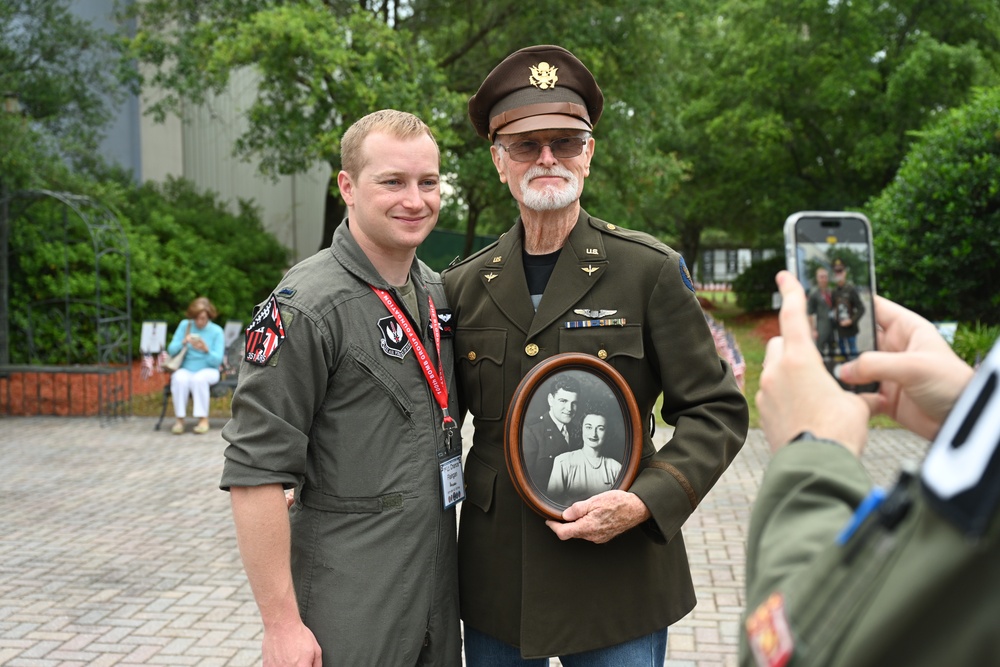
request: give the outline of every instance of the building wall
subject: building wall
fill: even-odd
[[[227,91],[200,107],[185,108],[180,117],[172,116],[157,124],[145,112],[158,93],[154,90],[144,90],[140,97],[132,96],[120,105],[101,145],[102,156],[132,171],[137,182],[161,182],[170,176],[188,178],[201,189],[214,191],[236,212],[240,199],[251,200],[259,207],[265,228],[290,250],[294,262],[317,252],[321,243],[326,189],[330,172],[329,165],[319,165],[307,173],[281,177],[276,181],[257,173],[255,164],[240,161],[231,155],[234,142],[247,125],[245,114],[255,93],[252,73],[244,72],[234,75]],[[116,0],[71,0],[72,13],[109,32],[118,28],[111,18]]]

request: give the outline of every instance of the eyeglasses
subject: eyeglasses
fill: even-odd
[[[510,156],[512,160],[519,162],[532,162],[537,160],[541,154],[543,147],[548,146],[554,157],[562,159],[580,156],[588,139],[580,137],[565,137],[554,140],[546,145],[535,141],[521,141],[506,146],[498,143]]]

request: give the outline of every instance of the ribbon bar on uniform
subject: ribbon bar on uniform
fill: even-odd
[[[608,319],[596,319],[576,321],[567,321],[564,326],[567,328],[583,328],[609,326],[625,326],[626,322],[626,318],[610,318]]]

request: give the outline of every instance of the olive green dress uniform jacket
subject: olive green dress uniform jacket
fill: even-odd
[[[287,336],[268,366],[243,363],[232,406],[233,418],[221,432],[228,445],[221,487],[282,484],[286,489],[302,484],[291,511],[293,580],[302,617],[322,645],[324,665],[461,665],[458,613],[456,522],[455,509],[444,510],[439,461],[447,454],[440,410],[412,350],[399,360],[382,352],[379,319],[392,316],[369,284],[389,290],[402,310],[408,311],[400,297],[376,272],[343,223],[335,232],[332,245],[288,271],[276,291]],[[439,276],[415,260],[409,276],[416,290],[419,313],[409,319],[431,357],[436,362],[428,302],[428,291],[439,309],[447,306]],[[448,388],[454,387],[451,340],[440,341]],[[460,434],[454,434],[451,455],[461,453]],[[459,408],[452,391],[452,412]]]
[[[742,447],[748,426],[747,405],[727,364],[719,358],[700,306],[683,279],[680,255],[646,234],[621,229],[582,213],[560,254],[536,314],[531,304],[522,263],[523,230],[520,221],[496,243],[443,273],[456,324],[455,352],[462,405],[474,417],[475,437],[465,470],[468,495],[461,514],[459,554],[462,617],[467,624],[520,648],[525,657],[567,654],[609,646],[667,627],[693,609],[695,597],[680,528]],[[600,356],[624,376],[636,398],[644,426],[642,468],[631,488],[650,509],[652,520],[601,545],[578,539],[562,542],[518,496],[505,466],[503,424],[514,390],[524,375],[542,360],[565,351]],[[664,396],[662,417],[676,428],[673,439],[656,453],[649,430],[651,412],[662,389]],[[567,329],[565,322],[590,318],[573,313],[575,309],[613,309],[626,325]]]
[[[895,529],[858,530],[842,547],[834,542],[872,486],[859,460],[844,447],[829,441],[801,441],[790,444],[777,452],[769,465],[752,512],[747,550],[747,611],[752,615],[776,591],[784,597],[783,610],[794,648],[788,666],[882,667],[894,664],[909,667],[977,667],[1000,664],[1000,518],[994,514],[984,536],[972,542],[928,505],[918,480],[910,485],[912,506]],[[750,650],[745,627],[741,633],[740,664],[746,667],[757,664]]]

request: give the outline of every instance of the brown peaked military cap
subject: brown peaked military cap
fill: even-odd
[[[479,135],[492,141],[496,134],[511,134],[546,129],[577,129],[589,131],[595,126],[603,110],[603,95],[593,75],[582,62],[566,49],[552,45],[537,45],[518,50],[509,56],[493,69],[469,101],[469,117]]]

